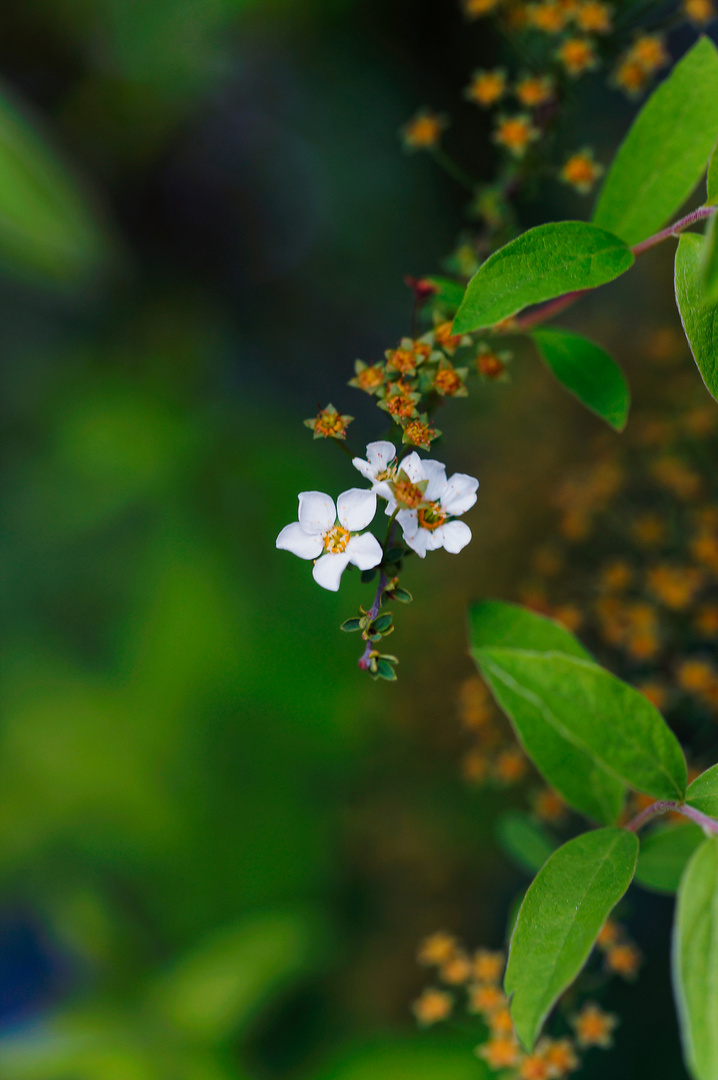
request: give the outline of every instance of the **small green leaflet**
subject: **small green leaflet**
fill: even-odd
[[[707,196],[706,203],[712,205],[718,201],[718,142],[712,152],[708,165],[706,181]]]
[[[527,815],[518,811],[508,811],[499,817],[496,827],[496,837],[501,847],[518,866],[535,874],[544,864],[557,847],[557,842],[546,830],[535,822]]]
[[[559,652],[585,659],[592,658],[569,630],[556,621],[518,605],[501,601],[486,600],[473,605],[469,612],[470,628],[470,642],[472,651],[505,645],[511,647],[541,652]]]
[[[713,214],[709,220],[705,231],[701,254],[701,284],[704,303],[718,304],[718,227],[717,215]]]
[[[435,296],[447,306],[454,309],[458,308],[462,301],[464,294],[464,288],[461,283],[448,278],[432,276],[427,278],[430,283],[436,287],[436,291]]]
[[[610,912],[626,891],[632,879],[638,853],[638,840],[635,834],[616,828],[605,828],[583,834],[559,848],[548,860],[528,890],[520,910],[512,936],[505,980],[505,991],[511,999],[511,1012],[517,1034],[524,1045],[531,1050],[549,1012],[562,993],[574,980],[586,962],[599,932]]]
[[[689,786],[686,793],[685,803],[714,818],[718,819],[718,765],[714,765],[698,776]]]
[[[598,665],[559,653],[540,653],[508,648],[482,649],[480,656],[481,669],[489,674],[493,689],[498,685],[507,689],[521,710],[526,707],[542,716],[545,730],[557,733],[580,749],[613,778],[657,799],[683,799],[686,786],[686,764],[680,745],[660,714],[645,696]]]
[[[527,307],[574,291],[594,288],[613,280],[628,270],[635,258],[627,245],[606,230],[584,222],[567,221],[545,224],[529,230],[494,253],[482,265],[469,283],[453,326],[455,335],[493,326]]]
[[[675,291],[677,304],[684,330],[694,358],[706,386],[712,396],[718,400],[718,305],[705,302],[703,294],[701,256],[705,239],[693,233],[685,233],[680,237],[675,260]]]
[[[718,837],[704,841],[691,858],[679,886],[674,924],[672,962],[674,990],[686,1063],[695,1080],[718,1080]]]
[[[640,849],[635,878],[636,882],[651,890],[663,893],[674,894],[678,888],[681,876],[690,857],[703,838],[703,832],[700,827],[690,822],[684,824],[670,825],[660,825],[640,840]]]
[[[50,146],[0,88],[0,262],[13,272],[31,276],[43,283],[75,284],[88,281],[111,255],[108,236],[96,216],[92,204],[77,181],[56,156]]]
[[[608,824],[615,822],[620,812],[624,796],[624,785],[610,775],[587,753],[579,748],[547,720],[538,703],[515,691],[501,680],[493,677],[490,669],[484,662],[484,650],[508,644],[537,653],[548,651],[590,660],[589,656],[573,635],[558,623],[516,605],[486,600],[470,609],[470,640],[472,654],[500,706],[511,720],[519,740],[527,753],[549,784],[557,790],[567,803],[591,819]]]
[[[709,38],[703,37],[683,58],[650,97],[636,118],[609,170],[599,196],[593,219],[595,223],[621,237],[628,245],[634,245],[661,229],[681,207],[699,182],[718,135],[718,52]]]
[[[630,400],[629,386],[619,366],[601,347],[577,334],[557,329],[541,329],[533,332],[532,336],[543,360],[559,381],[587,407],[617,431],[622,431],[626,425]]]

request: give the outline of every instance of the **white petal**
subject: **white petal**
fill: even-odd
[[[446,512],[455,516],[463,514],[474,505],[477,499],[476,491],[479,485],[478,480],[466,474],[455,474],[450,478],[441,498],[441,505]]]
[[[455,554],[461,551],[472,539],[472,534],[470,529],[464,522],[456,521],[450,521],[435,531],[436,538],[439,542],[437,546],[443,546],[447,552]]]
[[[331,591],[338,591],[340,583],[341,575],[349,562],[349,555],[347,551],[340,554],[324,554],[315,564],[312,572],[315,581],[324,588]]]
[[[402,460],[399,467],[398,472],[404,471],[412,483],[416,484],[421,481],[427,478],[423,467],[423,463],[419,457],[418,453],[414,451]]]
[[[445,466],[438,462],[430,460],[425,460],[422,464],[429,482],[425,491],[425,498],[430,501],[435,501],[441,498],[447,482]]]
[[[403,535],[407,542],[416,535],[419,528],[418,521],[418,515],[416,510],[400,510],[397,516],[396,520],[402,528]]]
[[[361,535],[352,537],[347,546],[346,551],[350,557],[350,561],[361,570],[371,569],[379,564],[383,556],[383,550],[378,540],[370,533],[364,533]]]
[[[372,490],[379,496],[394,504],[394,509],[396,505],[394,501],[391,489],[387,481],[375,481],[373,485]],[[393,509],[389,511],[389,514],[393,513]]]
[[[337,500],[338,517],[342,526],[352,532],[358,532],[364,529],[374,518],[377,506],[377,497],[375,491],[364,489],[352,488],[342,493]]]
[[[385,511],[386,516],[391,516],[397,508],[397,504],[395,500],[392,495],[387,501],[387,505]]]
[[[324,493],[314,491],[299,493],[299,522],[306,533],[314,534],[323,534],[334,526],[336,519],[336,507],[330,496]]]
[[[396,455],[396,451],[394,445],[387,441],[379,441],[368,444],[366,449],[368,462],[373,469],[373,475],[385,471]]]
[[[276,548],[287,550],[303,559],[315,559],[321,554],[324,544],[321,536],[317,534],[307,534],[298,522],[294,522],[284,528],[277,537]]]
[[[376,470],[372,468],[371,464],[369,462],[354,456],[352,460],[353,464],[367,480],[373,480],[375,475]]]
[[[434,534],[430,531],[423,528],[417,528],[416,532],[412,537],[404,533],[404,539],[408,546],[418,554],[421,558],[425,557],[427,551],[432,549],[432,538]]]

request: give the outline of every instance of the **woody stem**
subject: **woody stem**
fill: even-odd
[[[718,835],[718,822],[709,816],[694,808],[678,802],[665,800],[659,800],[642,811],[625,826],[628,831],[637,832],[655,817],[670,812],[677,812],[700,825],[705,829]]]

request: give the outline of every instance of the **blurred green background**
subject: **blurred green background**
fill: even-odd
[[[453,713],[458,686],[471,670],[464,645],[464,610],[472,596],[510,594],[531,543],[549,524],[548,496],[566,461],[590,453],[585,433],[599,430],[532,362],[516,361],[514,381],[446,408],[444,461],[481,479],[472,546],[458,559],[441,554],[406,577],[417,602],[397,619],[398,685],[373,685],[356,670],[356,641],[336,629],[366,596],[351,574],[336,597],[316,589],[307,566],[274,549],[274,536],[295,515],[298,490],[340,491],[358,480],[334,446],[312,442],[300,421],[329,400],[357,417],[355,440],[379,435],[382,419],[346,385],[355,357],[377,358],[407,330],[411,299],[402,277],[435,271],[461,226],[462,194],[426,160],[402,155],[395,131],[419,104],[430,103],[471,121],[455,145],[482,178],[493,169],[485,121],[458,100],[471,68],[500,60],[502,47],[483,23],[468,27],[453,6],[360,0],[6,0],[0,11],[0,403],[3,415],[2,528],[5,640],[0,737],[0,1076],[30,1080],[466,1080],[483,1075],[472,1030],[417,1034],[408,1006],[424,981],[413,963],[417,940],[440,926],[464,934],[471,945],[501,946],[508,904],[526,880],[500,856],[492,837],[492,815],[505,796],[470,791],[458,777],[461,736]],[[670,260],[658,256],[625,293],[585,304],[581,318],[599,324],[640,388],[640,328],[632,324],[636,298],[661,326],[670,292]],[[639,1040],[612,1059],[613,1076],[662,1076],[681,1075],[663,959],[654,987],[632,1006]],[[597,82],[571,124],[608,146],[632,110]],[[524,216],[585,216],[586,203],[553,187]],[[665,1018],[665,1045],[639,1032],[648,1014]],[[649,914],[656,939],[668,925],[669,902],[656,901]]]

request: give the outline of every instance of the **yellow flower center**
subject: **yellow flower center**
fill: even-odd
[[[325,534],[323,538],[325,551],[330,554],[340,554],[344,552],[351,537],[351,533],[340,525],[336,525]]]
[[[392,485],[395,499],[398,504],[404,507],[411,509],[418,507],[424,500],[423,492],[419,487],[407,480],[399,480]]]
[[[418,521],[420,526],[431,531],[435,530],[444,524],[446,520],[446,516],[443,512],[439,502],[434,502],[423,508],[420,508],[418,512]]]

